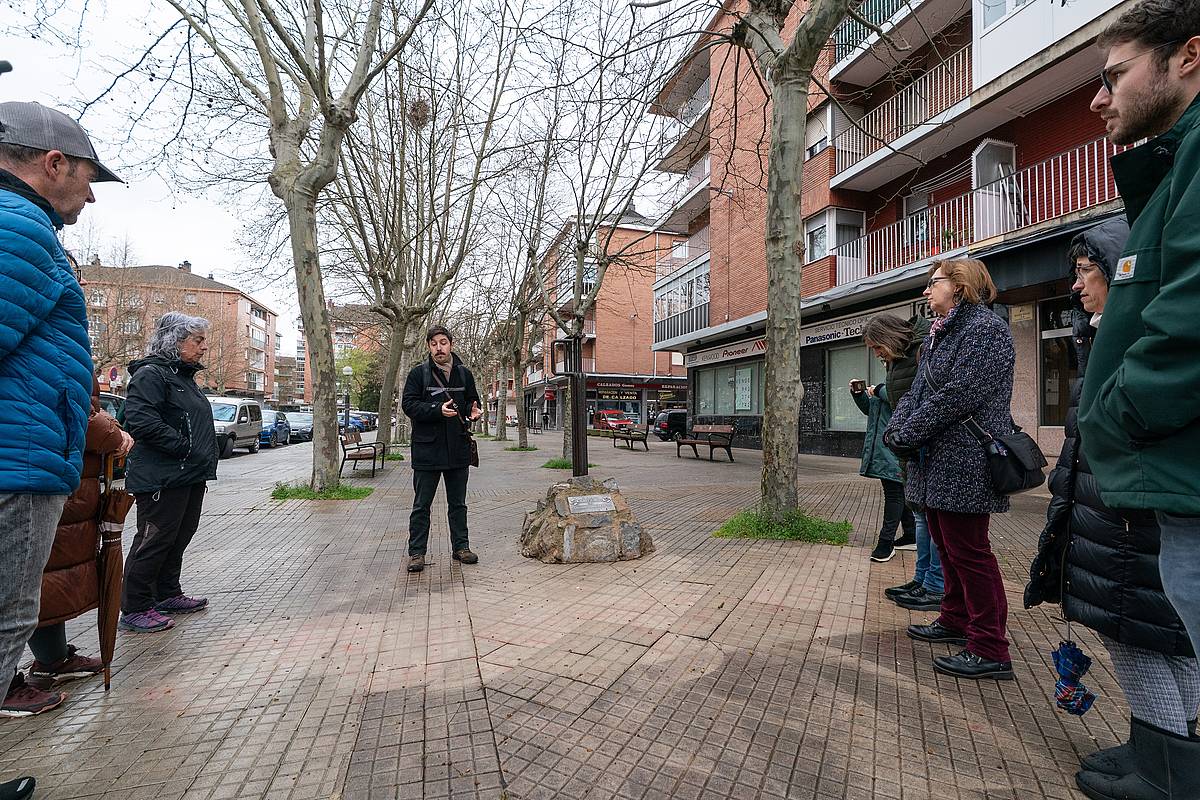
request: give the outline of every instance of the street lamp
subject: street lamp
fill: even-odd
[[[342,368],[342,373],[344,377],[345,390],[344,397],[345,402],[344,417],[344,429],[348,434],[350,424],[349,420],[350,402],[350,384],[353,373],[353,368],[348,365]]]

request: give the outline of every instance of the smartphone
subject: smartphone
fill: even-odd
[[[866,383],[864,380],[857,379],[851,381],[850,384],[851,391],[855,393],[860,393],[865,391]]]

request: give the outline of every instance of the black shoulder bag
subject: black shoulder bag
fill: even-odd
[[[984,449],[993,488],[998,494],[1009,495],[1035,489],[1045,482],[1044,468],[1049,464],[1035,441],[1014,422],[1012,434],[996,437],[982,429],[972,416],[961,422]],[[940,391],[940,386],[934,379],[927,361],[924,366],[926,382],[936,391]]]
[[[472,434],[469,423],[465,420],[460,409],[457,418],[463,426],[463,435],[468,441],[470,466],[479,467],[479,460],[478,445]],[[446,394],[447,398],[453,400],[450,392],[455,391],[465,392],[465,386],[461,389],[450,389],[441,379],[440,370],[435,366],[431,366],[431,374],[433,379]]]

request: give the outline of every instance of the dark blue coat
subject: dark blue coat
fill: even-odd
[[[52,218],[34,202],[9,188],[13,178],[4,172],[0,184],[0,493],[71,494],[80,484],[87,422],[91,406],[92,367],[83,294],[57,238]]]
[[[452,368],[448,385],[453,391],[450,395],[458,407],[459,416],[446,418],[440,412],[447,395],[436,392],[439,387],[433,378],[434,363],[431,356],[409,372],[402,395],[402,409],[412,421],[411,466],[416,471],[441,471],[464,468],[470,464],[470,436],[467,422],[473,403],[482,405],[473,376],[456,354],[452,354]]]
[[[983,449],[962,422],[970,416],[986,431],[998,436],[1012,433],[1011,405],[1015,352],[1009,326],[984,305],[961,302],[935,339],[927,339],[921,357],[921,366],[910,391],[900,401],[889,424],[890,436],[903,445],[922,448],[920,454],[907,462],[906,499],[920,507],[953,512],[979,514],[1006,512],[1009,508],[1009,499],[993,490]],[[935,390],[926,377],[927,364],[939,389]]]

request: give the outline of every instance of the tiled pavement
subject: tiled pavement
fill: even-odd
[[[46,798],[508,798],[982,798],[1077,797],[1071,778],[1080,753],[1111,744],[1124,726],[1124,705],[1095,639],[1076,628],[1076,637],[1097,660],[1088,680],[1101,697],[1082,720],[1054,710],[1049,654],[1063,632],[1051,609],[1020,610],[1020,593],[1046,499],[1027,495],[994,523],[993,536],[1009,590],[1011,635],[1019,678],[1015,683],[961,683],[933,673],[929,658],[948,649],[917,644],[902,634],[912,616],[882,599],[882,590],[911,576],[913,553],[873,566],[866,557],[882,510],[877,483],[857,477],[855,462],[805,457],[802,498],[812,512],[855,524],[851,547],[713,540],[710,530],[756,496],[759,454],[736,450],[736,464],[676,460],[672,446],[653,442],[649,453],[621,451],[593,441],[594,473],[616,477],[658,548],[648,559],[613,565],[547,565],[521,558],[516,543],[521,520],[553,478],[538,466],[557,447],[554,436],[532,437],[544,450],[520,455],[482,441],[483,468],[473,473],[470,496],[472,539],[482,564],[464,569],[449,558],[444,509],[435,515],[430,568],[415,577],[403,572],[411,472],[398,463],[376,478],[354,479],[378,487],[370,500],[347,503],[273,502],[266,496],[273,480],[306,473],[308,445],[235,458],[223,464],[185,568],[185,586],[212,599],[212,608],[162,635],[119,635],[113,690],[106,695],[97,682],[77,683],[63,709],[31,720],[0,722],[0,778],[35,773]],[[94,629],[86,618],[71,624],[73,640],[94,653]]]

